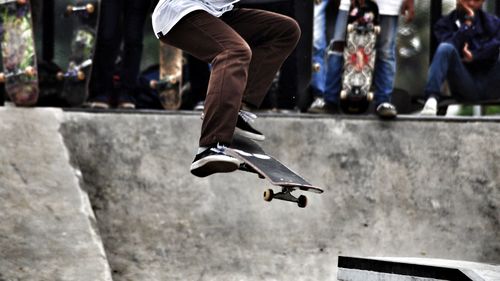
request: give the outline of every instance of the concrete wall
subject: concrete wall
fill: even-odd
[[[72,165],[80,169],[82,174],[81,188],[88,193],[114,280],[336,280],[337,255],[374,256],[409,256],[468,260],[479,262],[500,263],[500,151],[498,122],[431,122],[407,120],[386,123],[375,119],[305,118],[272,116],[262,116],[256,125],[266,134],[265,149],[315,184],[325,188],[323,195],[309,194],[309,205],[305,210],[286,202],[263,202],[262,191],[271,185],[252,174],[239,172],[200,179],[189,175],[189,166],[194,156],[201,122],[197,114],[98,114],[44,110],[44,116],[61,116],[59,131],[70,154]],[[0,245],[6,235],[23,235],[23,229],[16,231],[1,230]],[[62,146],[57,149],[45,149],[47,153],[60,154]],[[58,177],[53,171],[43,174],[48,179]]]
[[[94,280],[99,281],[112,280],[109,267],[87,194],[79,187],[79,171],[70,165],[69,155],[59,130],[63,116],[62,112],[53,110],[9,109],[0,107],[0,266],[0,281],[27,280]]]

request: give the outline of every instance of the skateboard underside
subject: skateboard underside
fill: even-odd
[[[73,1],[68,3],[64,14],[68,18],[74,17],[74,30],[71,43],[71,54],[69,60],[67,70],[58,74],[58,80],[64,80],[64,86],[62,96],[70,106],[81,106],[87,99],[89,94],[88,89],[93,63],[94,51],[96,43],[100,2],[98,1]]]
[[[305,207],[307,204],[307,198],[303,195],[297,198],[290,193],[298,189],[303,191],[307,191],[320,194],[323,190],[312,185],[300,176],[274,158],[268,155],[254,142],[243,137],[235,136],[231,147],[226,149],[226,154],[236,158],[243,162],[239,170],[255,173],[261,178],[267,179],[271,184],[282,188],[281,192],[275,194],[271,189],[265,191],[264,196],[265,201],[271,201],[273,198],[298,203],[299,207]]]
[[[160,101],[164,109],[171,110],[175,110],[180,108],[181,104],[182,68],[182,51],[179,49],[163,43],[160,43],[160,81],[152,81],[151,87],[158,90]]]
[[[3,66],[3,72],[0,76],[0,81],[5,84],[5,89],[12,102],[19,106],[29,106],[37,103],[39,91],[35,48],[33,36],[31,11],[29,1],[27,1],[23,4],[18,4],[17,1],[0,1],[1,43]]]

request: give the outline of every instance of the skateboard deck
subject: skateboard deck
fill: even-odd
[[[296,190],[307,191],[320,194],[324,192],[322,189],[311,184],[299,175],[291,170],[273,157],[268,155],[258,144],[253,141],[241,136],[235,135],[231,147],[225,149],[225,153],[228,155],[238,159],[244,163],[240,165],[240,170],[255,173],[261,178],[267,179],[272,185],[281,187],[281,192],[275,194],[273,190],[269,189],[264,192],[264,200],[269,201],[276,199],[298,203],[297,204],[302,208],[306,207],[307,203],[307,197],[302,195],[297,198],[290,193]]]
[[[0,83],[4,83],[5,90],[11,101],[18,106],[31,106],[36,104],[38,99],[39,93],[36,55],[32,25],[32,19],[30,3],[28,0],[0,0],[0,22],[1,46],[3,67],[3,71],[0,75]]]
[[[370,90],[372,83],[376,52],[375,48],[377,35],[380,31],[377,20],[378,16],[378,7],[373,1],[366,1],[365,6],[361,7],[357,4],[351,8],[347,31],[346,46],[344,50],[344,70],[342,78],[342,88],[340,96],[340,107],[346,113],[358,114],[366,112],[370,103],[373,99],[374,95]]]
[[[171,110],[176,110],[180,108],[181,104],[182,68],[182,51],[179,49],[171,46],[160,41],[160,73],[159,80],[152,80],[150,84],[151,88],[158,91],[160,101],[164,109]]]
[[[63,72],[59,72],[56,77],[60,80],[64,80],[63,90],[61,96],[71,106],[80,106],[86,101],[89,95],[89,85],[97,36],[97,32],[99,20],[100,4],[100,0],[71,0],[65,8],[64,14],[66,18],[76,17],[74,30],[71,43],[71,52],[67,69]]]

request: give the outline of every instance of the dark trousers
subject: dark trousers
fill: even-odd
[[[300,36],[300,29],[295,20],[285,16],[267,11],[250,9],[236,9],[225,14],[220,18],[215,17],[203,11],[196,11],[189,14],[176,24],[169,33],[160,39],[164,42],[179,48],[199,59],[212,64],[212,69],[205,101],[205,109],[200,140],[200,146],[209,146],[217,143],[230,144],[232,139],[238,115],[242,102],[259,107],[263,100],[277,72],[284,61],[296,46]]]
[[[458,51],[452,44],[446,43],[441,43],[437,49],[428,72],[428,76],[425,91],[426,97],[433,96],[437,98],[441,97],[441,87],[447,79],[453,96],[461,101],[475,102],[480,101],[500,98],[500,56],[494,66],[479,73],[474,73],[468,70],[462,60]]]
[[[92,85],[92,95],[110,95],[113,89],[113,75],[115,71],[115,63],[123,40],[123,46],[122,67],[120,75],[122,81],[121,85],[126,94],[130,94],[136,88],[140,65],[143,46],[143,30],[145,21],[148,14],[151,2],[150,0],[105,0],[101,2],[101,7],[99,28],[93,68]]]

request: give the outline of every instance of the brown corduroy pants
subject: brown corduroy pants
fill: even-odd
[[[205,103],[204,118],[201,131],[200,146],[208,146],[218,143],[231,144],[239,112],[242,102],[259,107],[265,97],[274,77],[284,61],[294,49],[300,37],[300,29],[295,20],[279,14],[261,10],[249,9],[235,9],[218,18],[204,11],[196,11],[189,14],[176,24],[167,35],[159,39],[164,42],[181,49],[199,59],[211,64],[212,68]]]

